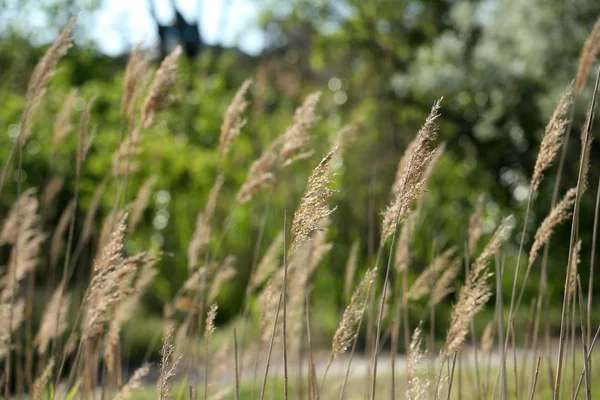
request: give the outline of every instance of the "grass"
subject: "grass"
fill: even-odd
[[[131,254],[126,244],[151,196],[151,184],[143,186],[131,205],[126,196],[144,133],[156,124],[177,81],[178,48],[162,62],[149,86],[145,80],[148,57],[137,47],[127,66],[121,114],[121,140],[103,182],[112,183],[113,207],[92,247],[86,229],[75,238],[75,223],[82,167],[93,138],[87,127],[93,100],[82,114],[76,158],[75,196],[53,234],[51,258],[60,280],[37,323],[30,312],[36,300],[35,270],[52,227],[44,225],[38,192],[17,182],[16,200],[1,227],[0,242],[11,250],[0,286],[0,345],[4,363],[3,386],[5,399],[30,395],[35,399],[60,397],[49,388],[63,386],[66,398],[91,397],[182,399],[249,398],[349,398],[378,399],[405,393],[408,399],[489,398],[482,393],[495,391],[495,398],[528,398],[535,358],[518,359],[519,354],[534,349],[542,360],[534,395],[540,398],[569,398],[581,370],[588,372],[580,396],[600,390],[595,366],[580,355],[591,346],[593,290],[584,292],[578,272],[580,243],[579,218],[582,197],[589,185],[592,131],[600,69],[582,136],[578,181],[561,203],[556,189],[552,205],[556,210],[539,226],[524,274],[520,260],[526,258],[526,224],[518,235],[519,247],[514,266],[507,267],[503,245],[513,233],[517,218],[525,220],[540,200],[535,196],[547,170],[553,167],[562,145],[564,155],[572,125],[574,97],[580,95],[580,87],[566,89],[544,133],[532,177],[525,215],[504,217],[483,247],[481,210],[475,209],[466,232],[467,243],[433,250],[431,264],[414,283],[407,280],[411,248],[428,181],[445,146],[437,144],[437,120],[443,112],[442,100],[436,102],[400,162],[388,205],[382,216],[379,245],[364,278],[357,274],[356,255],[350,255],[346,275],[348,305],[334,338],[315,338],[319,314],[312,311],[311,279],[324,256],[334,248],[328,237],[334,205],[335,163],[348,149],[351,138],[344,129],[329,152],[314,166],[295,212],[272,218],[282,231],[278,251],[267,251],[263,262],[259,258],[269,207],[265,208],[260,234],[248,239],[256,250],[241,315],[214,336],[218,307],[215,301],[223,285],[235,276],[234,255],[221,256],[223,236],[234,233],[227,218],[219,241],[214,241],[215,210],[227,177],[219,166],[205,209],[196,219],[196,228],[188,248],[188,278],[175,294],[163,303],[164,317],[132,322],[157,274],[155,265],[163,254],[150,250]],[[282,173],[289,165],[313,156],[310,131],[318,121],[317,109],[321,94],[310,93],[296,112],[290,127],[271,143],[252,164],[231,208],[231,213],[277,185],[286,185]],[[30,133],[29,127],[58,62],[71,45],[74,19],[40,62],[32,76],[19,135],[3,169],[0,196],[9,170],[22,174],[22,148]],[[558,346],[550,335],[546,267],[553,231],[560,223],[571,221],[571,234]],[[224,116],[218,151],[220,163],[227,157],[245,123],[246,94],[253,82],[245,81]],[[80,250],[96,250],[89,282],[80,297],[71,296],[70,289]],[[435,336],[436,305],[455,290],[457,294],[444,338]],[[538,295],[526,314],[520,300],[532,266],[542,265]],[[154,377],[147,363],[132,371],[123,371],[128,356],[144,352],[145,362],[162,342],[161,359]],[[429,325],[410,326],[411,306],[424,301],[430,313]],[[578,77],[588,74],[599,49],[585,45]],[[496,302],[493,312],[485,314],[488,336],[479,336],[474,324],[492,297]],[[122,333],[127,322],[143,324],[146,331],[134,330],[152,345],[146,349],[138,348],[139,337]],[[505,298],[501,287],[506,271],[513,271],[511,295]],[[356,352],[361,329],[366,335],[364,360]],[[404,367],[391,366],[400,348],[407,354]],[[564,161],[561,156],[555,185],[558,189]],[[259,304],[260,319],[251,311],[251,301]],[[456,279],[464,265],[465,279],[461,283]],[[494,365],[485,362],[496,348]],[[479,353],[476,357],[465,349],[466,343]],[[295,370],[307,371],[301,378],[293,374]],[[332,365],[338,372],[325,378]],[[331,343],[331,347],[315,346],[320,342]],[[65,254],[59,266],[58,250]],[[592,35],[600,34],[600,21]],[[146,380],[157,383],[152,390]]]

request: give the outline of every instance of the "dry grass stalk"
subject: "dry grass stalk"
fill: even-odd
[[[40,198],[40,205],[42,209],[45,209],[51,205],[54,201],[56,197],[61,190],[64,184],[64,177],[59,175],[52,177],[45,187]]]
[[[141,86],[144,84],[144,77],[149,63],[149,59],[147,55],[143,50],[141,44],[136,45],[131,54],[126,68],[124,80],[124,86],[121,107],[121,116],[124,117],[132,114],[136,106],[136,98]]]
[[[377,273],[377,268],[372,268],[367,271],[363,279],[354,292],[351,300],[344,313],[341,321],[332,341],[332,346],[331,357],[335,357],[344,353],[350,345],[357,332],[356,327],[365,309],[371,285],[375,278]]]
[[[246,124],[246,120],[241,118],[242,113],[243,114],[249,103],[245,99],[245,95],[247,91],[252,83],[252,79],[246,79],[236,93],[231,103],[227,108],[221,128],[221,133],[219,143],[219,160],[223,160],[230,149],[233,142],[239,135],[244,125]]]
[[[31,395],[32,400],[41,400],[43,395],[43,391],[49,380],[54,366],[54,358],[51,358],[44,369],[42,373],[36,380],[33,387],[32,396]]]
[[[141,118],[142,124],[144,128],[150,128],[155,122],[156,117],[160,112],[166,108],[168,100],[169,93],[176,83],[176,72],[178,59],[182,52],[181,46],[177,46],[175,50],[163,60],[155,76],[154,80],[149,89],[148,94],[143,104]]]
[[[157,385],[158,396],[159,400],[169,400],[171,397],[171,392],[172,380],[175,375],[176,369],[181,359],[181,356],[175,360],[171,360],[174,351],[173,340],[174,326],[170,325],[167,329],[163,341],[163,345],[161,351],[160,376]]]
[[[490,352],[492,350],[494,342],[494,322],[489,322],[486,326],[483,332],[481,340],[480,347],[481,352],[485,354]]]
[[[71,219],[74,215],[75,202],[73,198],[65,208],[60,218],[53,235],[51,240],[50,259],[50,264],[51,268],[55,268],[62,251],[65,247],[65,234],[70,223]]]
[[[580,256],[582,240],[580,238],[576,243],[573,249],[573,255],[571,260],[571,264],[569,268],[569,286],[567,294],[568,294],[567,299],[568,304],[569,304],[575,293],[577,286],[578,265],[581,261]]]
[[[351,123],[342,127],[335,135],[332,147],[339,149],[334,158],[331,164],[337,167],[342,161],[342,154],[356,139],[359,127],[358,123]]]
[[[219,174],[212,188],[206,205],[203,213],[199,214],[197,218],[195,230],[191,241],[188,248],[188,271],[191,273],[198,265],[203,252],[210,243],[212,228],[212,221],[215,213],[218,200],[221,189],[224,183],[224,177]]]
[[[590,34],[586,40],[580,54],[579,63],[576,78],[576,93],[580,93],[588,76],[590,70],[600,51],[600,18],[598,18]]]
[[[590,156],[594,137],[590,129],[589,135],[586,133],[589,126],[591,130],[591,128],[595,114],[591,114],[592,109],[590,109],[587,114],[585,126],[582,128],[580,140],[581,142],[580,159],[582,160],[581,164],[582,164],[580,191],[580,195],[584,193],[588,189],[589,185],[589,171],[591,163]]]
[[[573,94],[572,85],[569,85],[561,97],[546,128],[540,145],[540,149],[537,157],[531,182],[531,191],[536,193],[543,178],[544,171],[551,166],[562,144],[566,127],[569,123],[569,119],[566,115],[573,102]]]
[[[452,260],[455,252],[455,248],[451,248],[436,257],[433,261],[419,276],[409,289],[406,296],[408,300],[416,301],[423,297],[429,293],[440,274],[450,266],[454,266],[457,262]]]
[[[310,130],[319,119],[315,114],[315,110],[320,98],[321,92],[314,92],[307,96],[302,106],[297,109],[294,116],[294,123],[283,135],[283,143],[279,155],[280,163],[285,163],[286,160],[292,159],[299,154],[305,151],[306,145],[310,142],[310,138],[309,134]]]
[[[452,311],[449,330],[446,337],[446,343],[444,349],[444,356],[448,357],[461,348],[467,335],[470,324],[476,314],[481,311],[485,304],[491,296],[491,292],[487,280],[492,274],[488,270],[488,264],[491,259],[500,249],[503,242],[508,236],[512,229],[512,218],[508,217],[500,225],[481,254],[472,265],[465,284],[460,290],[458,300],[454,306]]]
[[[304,323],[305,299],[309,292],[310,288],[310,280],[316,269],[324,257],[333,247],[331,243],[327,243],[326,239],[328,231],[328,223],[322,225],[321,229],[313,234],[310,241],[306,243],[295,253],[288,259],[288,282],[293,282],[295,288],[289,292],[286,307],[286,314],[287,330],[289,345],[289,351],[292,353],[300,352],[304,330]]]
[[[122,141],[113,155],[112,166],[112,173],[114,178],[126,175],[130,173],[136,172],[140,169],[140,165],[138,161],[133,159],[138,155],[142,153],[142,150],[139,143],[141,132],[137,126],[131,134]]]
[[[40,327],[33,343],[38,347],[38,352],[41,356],[46,353],[50,341],[62,335],[68,327],[68,322],[67,318],[70,305],[70,296],[66,293],[61,283],[55,290],[47,305],[41,321]]]
[[[132,234],[135,230],[135,228],[140,221],[149,203],[153,188],[157,180],[156,176],[152,176],[144,183],[138,192],[132,206],[131,216],[130,220],[129,229],[129,234]]]
[[[50,81],[55,71],[56,66],[60,60],[67,52],[72,45],[72,37],[76,24],[76,18],[72,17],[61,33],[36,66],[29,80],[28,86],[26,94],[27,104],[26,108],[23,113],[21,124],[21,130],[19,134],[19,144],[23,145],[29,136],[31,119],[37,110],[47,89]]]
[[[281,290],[283,275],[283,269],[281,268],[270,278],[258,298],[261,310],[260,331],[260,340],[264,343],[269,341],[271,333],[270,328],[275,326],[276,320],[275,322],[277,308],[279,303],[279,297]],[[277,330],[281,329],[278,325]]]
[[[292,223],[291,234],[290,255],[299,249],[302,244],[306,242],[313,233],[320,228],[319,224],[331,214],[335,209],[329,209],[327,203],[329,198],[336,192],[329,187],[333,180],[333,176],[330,166],[330,162],[335,150],[335,149],[328,153],[314,170],[308,180],[305,192],[296,211]]]
[[[92,234],[93,228],[93,224],[96,214],[101,202],[102,196],[104,192],[106,184],[104,180],[96,189],[90,206],[86,214],[83,226],[81,235],[80,240],[81,245],[84,245],[90,238]]]
[[[7,354],[8,350],[8,341],[12,334],[18,329],[25,319],[25,302],[20,298],[16,300],[13,300],[11,305],[11,300],[2,300],[0,303],[0,321],[4,321],[0,325],[0,359],[4,358]],[[11,320],[11,314],[12,316],[12,323]]]
[[[77,88],[72,88],[64,101],[60,110],[56,118],[56,121],[53,128],[53,147],[55,148],[66,138],[73,128],[72,120],[73,108],[74,103],[77,97],[78,92]]]
[[[206,340],[210,340],[216,328],[215,327],[215,320],[217,313],[218,307],[217,303],[212,303],[209,309],[207,314],[205,327],[204,336]]]
[[[451,263],[435,281],[435,283],[430,301],[430,308],[436,305],[447,296],[454,291],[452,284],[458,275],[461,268],[459,259]]]
[[[109,326],[104,346],[104,356],[105,364],[109,372],[112,373],[115,364],[117,347],[119,343],[119,338],[122,326],[133,317],[139,306],[141,297],[153,282],[158,272],[153,266],[157,259],[149,257],[141,267],[135,282],[132,286],[132,290],[130,294],[125,295],[124,298],[115,305],[113,314],[110,320]],[[127,281],[123,281],[126,287],[131,284]]]
[[[358,264],[358,256],[359,242],[357,239],[353,244],[350,250],[345,269],[344,292],[344,298],[348,301],[350,298],[351,291],[353,284],[355,275]]]
[[[392,195],[396,196],[400,192],[401,188],[401,182],[402,178],[405,173],[405,171],[408,160],[416,147],[419,136],[417,134],[413,139],[407,146],[399,162],[397,167],[396,174],[394,182],[392,186]]]
[[[146,364],[141,367],[137,369],[127,382],[119,391],[113,400],[125,400],[131,397],[132,393],[141,388],[142,384],[142,380],[148,373],[150,369],[149,364]]]
[[[481,194],[477,201],[477,204],[474,212],[471,216],[469,220],[468,243],[468,250],[471,255],[473,253],[482,234],[482,219],[484,208],[484,196]]]
[[[429,388],[430,384],[429,380],[419,375],[418,370],[419,364],[424,355],[421,349],[422,339],[422,324],[421,322],[415,330],[412,337],[408,351],[406,371],[407,371],[408,387],[406,393],[406,398],[409,400],[418,400],[430,398]]]
[[[223,285],[235,277],[237,270],[233,266],[235,263],[235,256],[228,256],[220,267],[216,272],[212,280],[210,288],[208,292],[207,302],[211,303],[215,301]]]
[[[567,192],[563,198],[551,211],[540,225],[534,236],[534,241],[529,254],[529,267],[535,262],[540,249],[550,240],[556,226],[570,218],[572,214],[576,196],[577,188],[572,188]]]
[[[280,169],[286,167],[299,160],[309,157],[313,154],[312,150],[306,151],[305,147],[310,140],[309,131],[318,119],[314,113],[320,94],[316,92],[308,96],[303,105],[296,110],[293,126],[277,137],[251,166],[246,179],[236,196],[236,201],[241,204],[245,204],[260,192],[273,186],[276,181],[276,172]]]
[[[280,256],[282,252],[283,240],[283,232],[279,232],[268,248],[258,265],[256,271],[252,277],[251,285],[251,289],[254,290],[264,283],[280,265]]]
[[[8,270],[6,274],[0,278],[1,299],[6,300],[13,296],[20,282],[36,268],[42,244],[47,236],[40,229],[39,204],[34,189],[29,189],[22,194],[18,200],[14,203],[0,232],[0,244],[11,244],[12,248],[9,259]]]
[[[406,271],[410,262],[411,254],[411,237],[417,217],[417,213],[413,212],[407,218],[402,225],[395,254],[394,266],[397,272],[400,273]]]
[[[123,257],[123,250],[126,227],[125,223],[126,215],[119,220],[109,239],[94,262],[93,266],[92,277],[84,303],[86,313],[82,325],[82,340],[93,338],[104,332],[105,325],[113,315],[113,309],[136,290],[130,287],[130,283],[140,267],[146,264],[151,264],[156,261],[156,257],[146,253],[141,253],[127,258]]]
[[[421,194],[427,181],[421,178],[435,155],[435,150],[429,149],[436,137],[436,128],[435,121],[439,115],[440,100],[435,102],[430,113],[427,118],[425,123],[418,133],[416,139],[415,143],[409,154],[400,174],[399,178],[394,186],[394,198],[384,213],[384,217],[381,232],[381,241],[382,246],[392,234],[396,228],[397,223],[403,219],[408,213],[412,204]]]
[[[248,202],[256,195],[264,190],[272,187],[276,183],[276,178],[274,174],[270,172],[264,172],[258,176],[246,181],[242,186],[236,196],[236,201],[241,204],[244,204]]]

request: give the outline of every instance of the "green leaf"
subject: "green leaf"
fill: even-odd
[[[83,380],[79,379],[73,388],[69,391],[67,396],[65,400],[73,400],[75,397],[79,389],[80,385],[82,381]]]
[[[177,397],[177,400],[183,400],[186,390],[188,378],[188,375],[186,375],[183,380],[180,386]]]

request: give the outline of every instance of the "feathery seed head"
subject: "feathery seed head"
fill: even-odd
[[[567,192],[563,198],[551,211],[541,224],[535,234],[534,241],[529,254],[529,265],[531,266],[535,261],[541,248],[548,242],[552,235],[556,226],[570,218],[572,214],[576,196],[577,188],[572,188]]]
[[[586,40],[580,54],[579,63],[576,78],[576,93],[580,93],[588,76],[590,70],[600,51],[600,16],[596,21],[596,22],[590,34]]]
[[[252,79],[246,79],[236,93],[231,103],[228,107],[221,128],[221,133],[219,143],[219,160],[222,160],[226,156],[233,142],[239,135],[241,130],[246,123],[246,122],[241,116],[249,104],[245,99],[245,95],[252,83]]]
[[[177,46],[175,50],[163,60],[156,74],[147,96],[142,107],[142,124],[144,128],[149,128],[154,124],[157,115],[166,108],[169,93],[176,83],[176,77],[177,62],[182,52],[181,46]]]
[[[336,149],[334,149],[328,153],[314,170],[308,180],[304,195],[301,200],[292,222],[291,237],[290,254],[293,254],[314,232],[320,228],[319,224],[331,214],[335,209],[329,209],[327,203],[329,198],[336,192],[328,186],[333,182],[333,175],[330,166],[330,162]]]
[[[376,277],[377,271],[377,267],[367,270],[364,278],[357,287],[352,296],[352,298],[344,313],[339,326],[333,338],[331,355],[334,357],[344,353],[350,345],[356,333],[355,329],[364,311],[368,298],[368,296],[372,283]]]
[[[531,182],[531,191],[536,193],[543,178],[544,171],[551,165],[555,158],[558,151],[562,144],[564,136],[565,128],[569,121],[565,116],[573,102],[573,94],[572,85],[569,85],[562,95],[556,108],[546,128],[540,145],[540,149],[537,157]]]
[[[426,183],[425,178],[423,175],[434,158],[435,150],[429,149],[436,137],[436,127],[435,120],[438,118],[441,99],[435,102],[430,113],[427,118],[425,123],[418,133],[414,145],[409,146],[410,153],[406,155],[406,160],[405,165],[400,165],[402,172],[397,174],[398,178],[393,188],[393,199],[391,203],[384,212],[384,217],[381,232],[381,245],[383,245],[395,230],[398,223],[406,217],[412,204],[421,194]]]

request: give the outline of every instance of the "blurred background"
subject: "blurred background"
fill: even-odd
[[[247,77],[255,80],[248,95],[247,123],[222,168],[226,178],[214,219],[212,251],[220,259],[234,254],[237,273],[220,294],[218,324],[225,324],[241,310],[257,233],[267,201],[270,207],[262,245],[262,253],[282,228],[283,209],[295,210],[309,174],[344,125],[355,122],[359,130],[336,167],[336,193],[329,240],[333,245],[313,278],[314,329],[324,333],[318,340],[325,346],[336,327],[346,300],[343,295],[345,262],[353,242],[359,242],[359,277],[372,262],[379,243],[381,212],[388,203],[398,161],[423,122],[434,101],[443,96],[438,140],[447,147],[431,178],[412,244],[411,280],[427,266],[433,254],[451,246],[463,247],[468,223],[478,198],[484,194],[484,230],[489,235],[504,216],[514,213],[520,233],[533,168],[543,130],[561,94],[575,75],[580,50],[600,12],[600,4],[594,0],[288,0],[284,1],[226,0],[1,0],[0,13],[0,160],[6,160],[24,107],[27,83],[35,64],[72,15],[78,15],[75,44],[59,66],[23,154],[23,185],[42,189],[57,176],[63,181],[55,200],[43,206],[43,218],[47,227],[54,227],[73,196],[76,132],[55,148],[52,143],[54,118],[74,87],[73,131],[90,97],[97,96],[90,121],[97,135],[84,169],[76,228],[80,232],[88,209],[111,164],[119,140],[120,110],[124,72],[129,53],[138,42],[151,53],[155,65],[179,43],[184,49],[171,106],[161,116],[158,125],[145,134],[139,168],[132,176],[128,196],[132,200],[142,184],[155,175],[152,198],[136,231],[127,238],[129,251],[158,248],[165,253],[158,266],[160,273],[143,301],[143,309],[124,333],[132,343],[131,358],[141,357],[152,340],[152,327],[160,330],[163,307],[175,294],[187,277],[187,249],[193,233],[197,214],[204,209],[218,169],[218,143],[223,114],[237,89]],[[293,112],[316,89],[323,93],[317,110],[321,118],[312,132],[315,155],[287,169],[271,196],[259,195],[250,204],[235,206],[235,196],[250,165],[268,144],[293,123]],[[553,327],[558,326],[570,227],[558,228],[550,256],[550,293]],[[592,76],[578,99],[560,193],[575,185],[580,151],[579,137],[593,85]],[[108,187],[102,196],[90,245],[83,250],[72,282],[74,292],[84,289],[103,220],[113,205],[113,192]],[[600,168],[592,161],[591,187],[582,199],[582,281],[587,282],[595,196]],[[555,171],[552,167],[542,185],[527,224],[526,250],[536,229],[549,210]],[[38,269],[36,296],[49,297],[60,276],[45,258]],[[535,265],[517,324],[526,324],[527,308],[538,291],[539,267]],[[0,209],[4,216],[15,198],[15,177],[1,198]],[[507,261],[515,259],[518,243],[516,233],[505,248]],[[411,312],[412,326],[429,313],[425,303]],[[505,297],[511,292],[513,262],[508,262],[504,282]],[[454,295],[436,311],[447,320]],[[446,325],[441,322],[435,326],[443,338]]]

